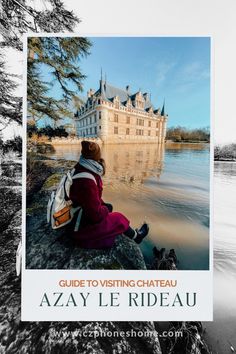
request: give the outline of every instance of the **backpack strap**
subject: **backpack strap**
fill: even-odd
[[[74,175],[73,175],[72,179],[75,180],[73,179],[83,178],[87,178],[93,180],[97,186],[97,183],[95,178],[91,173],[85,172],[80,172],[82,173],[78,173]]]
[[[74,230],[76,233],[79,229],[80,223],[82,215],[82,210],[83,212],[82,208],[80,208],[76,221],[74,229]]]

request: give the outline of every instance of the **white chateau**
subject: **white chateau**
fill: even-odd
[[[128,85],[124,90],[110,85],[106,81],[101,78],[99,88],[96,92],[91,89],[88,91],[86,103],[75,113],[76,132],[79,137],[97,137],[106,143],[116,143],[120,142],[127,143],[137,143],[141,142],[150,143],[165,143],[167,116],[164,111],[164,103],[162,109],[154,109],[148,94],[139,91],[131,95]]]

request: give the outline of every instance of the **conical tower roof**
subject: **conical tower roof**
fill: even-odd
[[[165,116],[165,100],[164,98],[163,106],[161,112],[161,116]]]

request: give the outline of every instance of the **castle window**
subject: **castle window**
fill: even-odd
[[[97,127],[94,127],[94,133],[97,134]]]
[[[156,136],[158,136],[158,131],[156,131]]]
[[[130,129],[128,128],[126,128],[126,135],[129,135],[130,133]]]
[[[126,123],[129,124],[130,124],[130,117],[128,115],[126,118]]]
[[[136,135],[144,135],[144,131],[141,129],[136,129]]]
[[[89,124],[92,124],[92,117],[90,115],[89,120]]]
[[[99,126],[100,131],[101,130],[101,126]]]
[[[149,127],[151,127],[151,121],[149,121],[148,124]]]
[[[144,120],[142,119],[137,119],[137,125],[144,126]]]
[[[98,105],[102,104],[101,103],[101,100],[99,98],[98,100]]]
[[[156,128],[158,128],[158,122],[156,122]]]
[[[99,119],[101,119],[102,115],[102,113],[103,112],[99,111]]]
[[[148,132],[148,136],[150,136],[151,135],[151,131],[149,130]]]
[[[114,114],[114,122],[118,122],[118,114]]]
[[[94,121],[96,124],[97,120],[97,117],[95,113],[94,117]]]
[[[114,127],[114,134],[118,134],[118,127]]]

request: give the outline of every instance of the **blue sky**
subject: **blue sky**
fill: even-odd
[[[98,89],[101,73],[101,68],[109,83],[120,88],[125,88],[128,84],[132,93],[136,92],[141,88],[142,92],[146,92],[151,93],[151,97],[155,108],[162,106],[164,99],[166,103],[165,107],[169,117],[168,127],[179,125],[189,128],[203,127],[210,126],[210,39],[206,37],[102,37],[98,38],[89,38],[92,41],[91,54],[85,58],[81,59],[79,64],[83,72],[87,77],[84,83],[84,92],[78,94],[85,97],[87,92],[91,88]],[[60,97],[60,90],[56,84],[52,90],[52,95]]]

